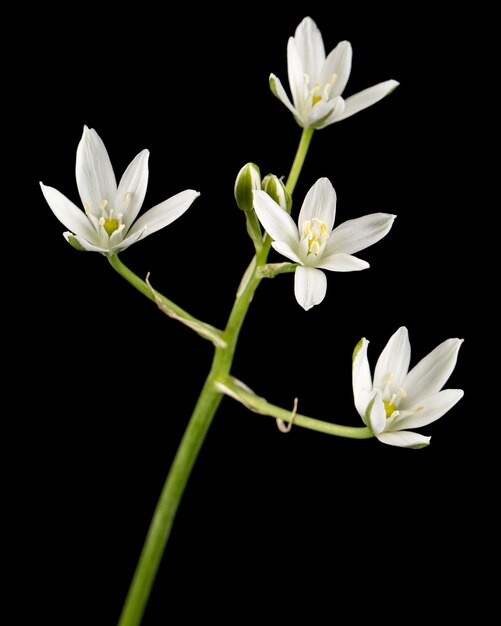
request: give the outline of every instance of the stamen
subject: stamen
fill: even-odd
[[[105,199],[104,199],[100,202],[99,207],[100,209],[104,211],[107,207],[108,205],[108,201]]]
[[[303,224],[303,242],[306,238],[308,253],[318,255],[322,249],[322,245],[329,236],[329,235],[326,223],[317,218],[312,218],[312,220],[306,220]]]
[[[320,246],[317,239],[313,239],[309,244],[309,253],[316,254],[317,256],[320,250]]]
[[[384,380],[384,384],[386,385],[390,385],[392,383],[394,376],[395,375],[391,372],[389,372],[386,376]]]

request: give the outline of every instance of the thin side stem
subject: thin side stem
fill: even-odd
[[[297,413],[296,411],[276,406],[237,383],[231,378],[219,381],[217,385],[221,391],[243,404],[249,409],[263,415],[267,415],[286,422],[308,429],[327,434],[345,438],[360,439],[368,439],[375,436],[368,427],[353,427],[337,424],[316,419]]]

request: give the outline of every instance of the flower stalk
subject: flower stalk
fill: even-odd
[[[179,505],[193,467],[219,405],[226,392],[221,387],[221,381],[230,381],[230,373],[240,331],[254,294],[262,279],[259,269],[266,264],[271,245],[271,239],[268,235],[260,248],[256,250],[255,260],[247,271],[247,276],[242,281],[225,328],[221,335],[225,346],[215,344],[215,351],[211,368],[200,394],[159,498],[141,554],[123,607],[118,626],[139,626],[162,558]],[[160,298],[167,307],[183,318],[202,324],[168,299],[153,290],[130,270],[115,255],[109,257],[110,265],[144,295],[155,302]],[[287,181],[286,187],[290,194],[294,187],[307,154],[309,143],[303,142],[304,130],[291,171],[292,182]],[[279,407],[272,407],[273,412],[279,412],[283,421],[287,420],[287,411],[280,412]],[[368,429],[355,427],[354,431],[373,436]],[[298,416],[298,422],[305,423],[306,416]],[[262,407],[262,400],[255,396],[257,404]]]

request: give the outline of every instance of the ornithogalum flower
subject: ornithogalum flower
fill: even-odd
[[[327,281],[323,269],[342,272],[362,270],[369,267],[368,263],[352,255],[375,243],[388,233],[396,216],[384,213],[376,213],[344,222],[333,230],[336,210],[336,193],[328,178],[320,178],[307,193],[300,211],[297,225],[287,212],[262,190],[254,191],[254,208],[259,220],[273,240],[272,246],[279,252],[292,261],[299,264],[295,271],[295,295],[299,304],[306,310],[321,302],[326,295]]]
[[[148,150],[144,150],[137,155],[127,168],[117,186],[113,169],[105,146],[96,131],[85,126],[82,137],[77,149],[76,162],[76,181],[84,212],[58,190],[40,183],[45,198],[56,217],[69,231],[62,234],[75,247],[82,250],[99,252],[108,256],[113,255],[125,249],[140,239],[155,232],[173,222],[187,210],[199,193],[193,190],[185,190],[153,207],[136,220],[144,200],[148,179]]]
[[[270,87],[275,96],[279,98],[292,113],[300,126],[304,128],[310,127],[319,129],[346,118],[376,103],[396,88],[399,83],[394,80],[388,80],[371,87],[343,100],[342,94],[347,84],[351,72],[352,54],[351,44],[347,41],[342,41],[326,56],[321,32],[310,17],[306,17],[298,26],[293,37],[289,37],[287,53],[289,83],[293,102],[292,104],[281,82],[274,74],[270,74]]]
[[[408,430],[425,426],[439,419],[461,399],[464,392],[460,389],[442,389],[455,367],[462,340],[455,338],[448,339],[439,345],[409,371],[411,350],[407,328],[401,327],[391,337],[379,358],[372,378],[367,356],[368,342],[364,337],[356,346],[353,357],[353,389],[355,406],[363,421],[381,442],[395,446],[417,448],[428,445],[430,438]]]

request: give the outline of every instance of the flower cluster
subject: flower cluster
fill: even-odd
[[[236,179],[234,193],[237,205],[245,213],[248,231],[256,248],[256,256],[242,285],[256,285],[264,274],[266,242],[292,263],[277,264],[294,272],[294,295],[299,304],[306,312],[325,299],[327,288],[326,272],[349,272],[367,269],[370,265],[355,254],[376,243],[389,233],[396,216],[389,213],[377,212],[343,222],[335,227],[337,197],[333,186],[327,178],[319,178],[304,197],[296,222],[291,215],[292,195],[298,173],[290,185],[271,174],[262,179],[258,165],[250,163],[241,169]],[[134,243],[170,224],[185,212],[200,194],[187,188],[140,215],[148,183],[148,151],[144,150],[135,157],[117,183],[107,150],[96,130],[85,127],[76,153],[76,181],[83,211],[57,189],[40,183],[45,198],[56,217],[68,229],[63,235],[77,250],[98,252],[106,256],[118,267],[117,255]],[[442,389],[454,369],[462,340],[455,338],[443,342],[409,371],[410,347],[407,328],[401,327],[390,339],[379,358],[372,377],[368,359],[368,342],[364,337],[355,348],[352,369],[354,404],[369,433],[384,443],[401,447],[424,447],[431,438],[415,433],[412,429],[427,425],[441,417],[461,399],[463,391],[459,389]],[[272,92],[289,110],[309,141],[313,132],[345,119],[381,100],[399,85],[396,80],[388,80],[343,99],[351,71],[352,49],[349,41],[342,41],[326,56],[321,33],[312,19],[306,16],[298,26],[287,47],[288,76],[292,101],[278,77],[271,73],[269,81]],[[193,318],[166,299],[155,295],[155,301],[171,316],[179,319],[223,349],[228,344],[222,332]],[[255,283],[248,282],[251,273]]]

